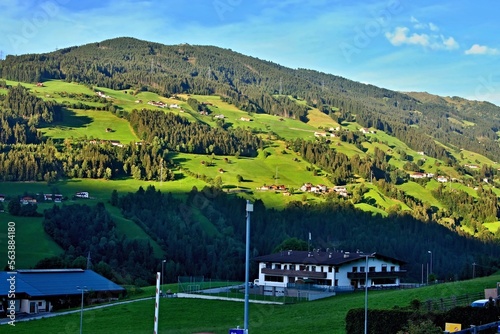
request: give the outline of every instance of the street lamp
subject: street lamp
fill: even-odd
[[[161,295],[163,296],[164,294],[164,290],[163,286],[164,278],[163,279],[164,275],[164,263],[166,263],[166,260],[163,260],[162,263],[161,280],[161,293],[162,291]]]
[[[81,291],[81,306],[80,323],[80,334],[82,334],[83,316],[83,308],[84,296],[84,292],[88,292],[87,287],[85,286],[82,288],[81,288],[78,286],[76,287],[78,291]]]
[[[366,260],[365,273],[365,315],[364,330],[364,334],[367,334],[368,326],[368,270],[368,259],[369,257],[373,257],[375,254],[375,253],[369,254],[371,255],[365,254],[364,256]]]
[[[245,289],[244,312],[244,330],[245,334],[248,334],[249,328],[248,329],[249,315],[249,269],[250,247],[250,213],[253,212],[253,204],[247,199],[246,206],[246,236],[245,259]]]
[[[430,255],[430,272],[432,275],[433,271],[433,255],[432,251],[429,250],[428,252]]]

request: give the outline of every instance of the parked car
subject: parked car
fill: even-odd
[[[496,305],[496,300],[494,299],[479,299],[481,300],[477,300],[473,302],[472,302],[470,306],[473,307],[477,307],[482,308],[487,307],[490,301],[494,304],[492,305]]]

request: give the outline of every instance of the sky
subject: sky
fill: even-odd
[[[182,1],[178,0],[147,1],[129,0],[120,1],[104,0],[1,0],[0,6],[0,56],[47,52],[66,47],[97,42],[111,38],[127,36],[168,45],[187,43],[194,45],[214,45],[293,68],[307,68],[398,91],[416,91],[448,96],[458,96],[474,100],[488,101],[500,106],[500,21],[497,16],[500,11],[500,2],[493,0],[421,0],[417,1],[401,0],[199,0]]]

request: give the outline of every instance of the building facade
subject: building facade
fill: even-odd
[[[278,253],[256,257],[254,261],[258,262],[258,280],[254,281],[260,286],[272,287],[274,294],[284,293],[284,289],[304,284],[330,289],[332,291],[352,290],[358,288],[364,288],[367,283],[369,288],[398,287],[406,273],[401,267],[406,262],[376,253],[371,254],[359,252],[329,251],[323,251],[315,250],[311,252],[305,251],[294,251],[290,250]],[[366,284],[366,276],[368,276],[368,280]]]

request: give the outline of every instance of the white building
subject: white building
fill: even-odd
[[[365,278],[368,270],[368,287],[399,287],[401,277],[406,276],[406,271],[400,268],[407,262],[375,253],[371,254],[358,252],[324,251],[283,251],[275,254],[260,256],[253,259],[258,262],[259,273],[258,280],[259,286],[264,286],[264,293],[267,286],[276,294],[286,293],[285,289],[295,287],[300,284],[307,284],[328,288],[333,291],[354,289],[365,287]],[[368,257],[368,269],[366,263]]]

